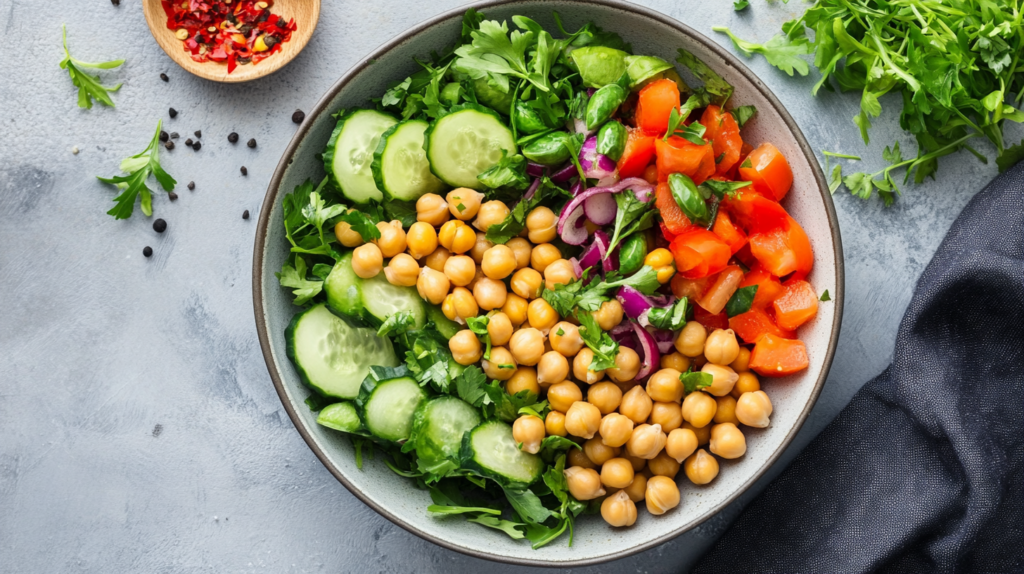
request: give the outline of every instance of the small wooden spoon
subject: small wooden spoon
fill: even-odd
[[[209,61],[200,63],[193,60],[181,41],[175,35],[175,30],[167,28],[167,17],[160,0],[143,0],[143,9],[150,31],[157,42],[170,58],[187,71],[200,77],[217,82],[234,83],[250,81],[276,72],[298,55],[307,44],[313,33],[319,20],[321,0],[277,0],[272,7],[272,12],[286,19],[294,18],[297,28],[292,34],[290,40],[281,44],[282,49],[257,64],[238,65],[233,72],[229,74],[225,63]]]

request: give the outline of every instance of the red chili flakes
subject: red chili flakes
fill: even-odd
[[[270,12],[274,1],[236,0],[161,0],[168,19],[167,27],[175,31],[194,61],[201,62],[211,61],[226,62],[229,74],[240,64],[256,63],[281,50],[281,44],[288,41],[296,27],[294,19],[287,20]]]

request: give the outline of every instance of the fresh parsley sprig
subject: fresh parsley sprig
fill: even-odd
[[[159,138],[162,122],[158,122],[156,130],[151,141],[145,150],[122,161],[119,169],[127,174],[105,178],[97,176],[100,181],[116,186],[123,191],[113,200],[117,204],[106,213],[118,219],[126,219],[133,214],[136,198],[140,198],[140,208],[146,216],[152,216],[152,191],[145,185],[151,173],[165,191],[170,192],[176,184],[176,180],[163,170],[159,162]]]
[[[82,108],[91,108],[94,100],[110,107],[116,106],[108,93],[116,91],[122,86],[121,82],[114,86],[104,86],[98,76],[87,73],[81,70],[85,68],[98,69],[111,69],[119,67],[124,63],[123,59],[97,63],[85,62],[77,59],[70,55],[67,43],[66,25],[62,25],[63,48],[66,56],[60,61],[60,68],[67,70],[73,85],[79,88],[78,106]]]

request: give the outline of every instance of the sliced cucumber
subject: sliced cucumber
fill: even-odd
[[[342,402],[331,404],[323,408],[319,413],[317,419],[317,423],[323,426],[336,430],[349,433],[357,431],[362,428],[362,424],[355,406],[350,401],[342,401]]]
[[[424,133],[430,124],[423,120],[405,120],[391,127],[382,135],[374,154],[371,169],[376,186],[390,199],[414,201],[426,193],[439,192],[445,184],[431,173],[424,148]]]
[[[419,295],[416,288],[410,287],[395,286],[388,282],[384,274],[380,273],[374,278],[363,280],[361,285],[362,305],[370,321],[378,326],[394,313],[408,311],[414,319],[413,329],[420,329],[426,324],[426,304]]]
[[[452,107],[452,112],[434,122],[426,132],[426,153],[432,172],[450,186],[479,189],[484,186],[476,177],[499,162],[504,149],[509,156],[515,154],[517,150],[512,131],[504,124],[497,113],[485,107],[473,103]]]
[[[354,398],[359,394],[362,383],[372,365],[396,366],[400,363],[389,339],[377,336],[375,330],[354,327],[332,313],[325,304],[318,304],[294,317],[286,330],[286,354],[295,365],[305,385],[326,396],[341,398]]]
[[[343,254],[341,258],[337,261],[325,281],[323,287],[327,297],[327,305],[335,313],[360,322],[365,322],[365,310],[362,303],[362,281],[355,273],[352,268],[352,251]]]
[[[421,405],[414,415],[413,424],[413,435],[415,439],[417,456],[429,464],[452,458],[457,458],[461,448],[463,435],[480,424],[481,420],[478,410],[457,397],[443,396],[431,400]]]
[[[358,109],[347,113],[340,117],[324,152],[325,169],[334,183],[350,201],[362,204],[372,200],[380,201],[383,197],[374,180],[371,167],[376,149],[383,133],[399,121],[392,116],[373,110]]]
[[[450,339],[463,329],[463,326],[447,318],[443,313],[440,307],[428,303],[424,303],[426,310],[428,320],[433,322],[440,334],[447,339]]]
[[[462,466],[479,472],[495,480],[505,486],[527,486],[539,479],[543,472],[545,463],[539,456],[521,451],[512,435],[512,426],[497,420],[485,422],[464,436],[461,452]]]
[[[379,439],[395,442],[407,439],[410,435],[415,411],[426,398],[426,393],[415,380],[409,377],[400,377],[388,380],[379,381],[361,402],[362,406],[362,419],[370,433]]]

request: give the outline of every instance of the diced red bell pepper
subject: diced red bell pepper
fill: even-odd
[[[752,269],[745,277],[741,283],[740,288],[756,285],[758,288],[752,303],[752,308],[758,308],[763,309],[772,304],[775,300],[783,291],[783,287],[778,279],[763,269]]]
[[[783,291],[775,300],[773,304],[775,311],[777,325],[782,329],[795,330],[808,321],[815,317],[818,309],[818,297],[812,286],[807,281],[800,280],[788,282]]]
[[[712,279],[711,277],[707,277],[699,279],[688,279],[677,273],[671,280],[670,287],[673,294],[679,299],[686,297],[693,301],[701,297],[706,290]]]
[[[679,234],[672,241],[669,248],[675,258],[678,272],[688,279],[697,279],[718,273],[725,268],[731,255],[729,248],[717,235],[703,228],[696,226],[693,226]]]
[[[664,226],[671,233],[672,237],[666,235],[666,239],[672,240],[674,236],[681,233],[691,226],[690,220],[682,211],[672,195],[669,184],[665,183],[657,184],[655,196],[655,205],[659,209],[661,218]]]
[[[621,178],[638,177],[642,175],[645,169],[654,157],[655,151],[655,137],[644,134],[641,129],[628,129],[627,141],[624,151],[617,164],[617,169]]]
[[[713,314],[698,305],[695,309],[694,314],[694,320],[704,326],[710,332],[717,329],[729,329],[729,319],[726,313],[722,312]]]
[[[652,135],[660,136],[665,134],[672,109],[680,107],[680,93],[677,84],[669,79],[661,79],[648,84],[640,91],[635,115],[637,127]]]
[[[712,228],[712,232],[720,237],[729,247],[731,252],[734,254],[747,244],[747,237],[745,233],[735,225],[726,210],[719,210]]]
[[[778,149],[770,143],[763,143],[751,152],[740,165],[739,172],[740,178],[745,181],[751,181],[755,190],[769,198],[780,202],[791,188],[793,181],[792,171],[786,159]]]
[[[722,111],[720,107],[715,105],[708,105],[699,121],[706,127],[705,137],[712,142],[714,157],[716,161],[716,173],[723,175],[728,173],[734,165],[738,163],[743,144],[739,127],[731,113]]]
[[[779,278],[793,273],[802,273],[804,277],[813,268],[813,252],[808,237],[800,225],[793,219],[787,216],[785,226],[768,231],[752,234],[748,237],[752,254],[766,270]]]
[[[791,375],[807,368],[809,363],[806,347],[803,342],[797,339],[785,339],[766,334],[756,343],[749,360],[749,368],[761,375],[770,377]]]
[[[753,256],[750,250],[749,240],[745,245],[734,254],[734,258],[744,264],[749,270],[760,266],[759,262]]]
[[[721,313],[729,300],[736,291],[743,278],[743,273],[739,266],[733,265],[727,267],[715,276],[713,282],[696,302],[701,307],[713,314]]]
[[[729,326],[746,344],[755,343],[768,333],[779,338],[793,339],[797,336],[794,332],[780,329],[769,315],[761,308],[753,307],[747,312],[729,318]]]
[[[784,208],[775,201],[766,198],[748,189],[742,189],[731,197],[727,197],[723,200],[723,204],[729,211],[734,221],[749,234],[769,231],[785,227],[789,215]]]
[[[678,136],[674,136],[665,141],[659,138],[655,140],[659,182],[666,182],[671,173],[679,173],[689,176],[698,186],[715,173],[713,149],[710,142],[700,146]]]

